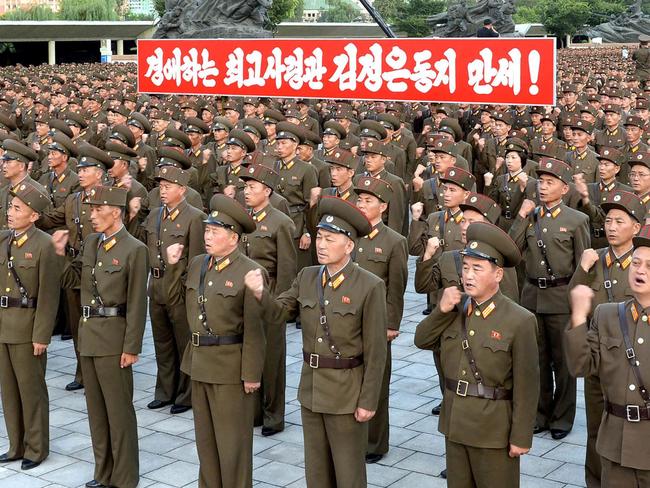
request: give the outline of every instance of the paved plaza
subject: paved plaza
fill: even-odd
[[[390,403],[390,452],[378,464],[368,466],[369,487],[428,488],[446,487],[446,481],[436,476],[444,467],[444,437],[437,432],[437,418],[430,414],[432,406],[439,401],[440,395],[431,352],[418,350],[413,344],[415,327],[424,316],[420,313],[425,307],[425,297],[413,291],[414,262],[412,258],[400,337],[392,345],[393,367]],[[49,348],[47,379],[50,398],[50,456],[42,465],[28,472],[21,472],[19,461],[0,467],[0,488],[80,487],[93,478],[93,460],[84,392],[66,392],[63,387],[73,379],[75,363],[72,341],[61,342],[57,335]],[[157,411],[148,410],[145,405],[153,399],[156,365],[151,330],[148,325],[141,358],[134,368],[134,399],[139,425],[141,488],[196,487],[198,475],[198,464],[191,411],[173,416],[168,413],[168,408]],[[300,409],[296,397],[301,365],[301,334],[291,324],[287,329],[287,393],[286,430],[267,439],[260,435],[260,428],[255,428],[254,449],[254,484],[258,487],[305,487]],[[552,488],[585,486],[583,465],[586,437],[584,406],[581,381],[578,396],[578,413],[573,431],[562,441],[552,440],[549,433],[535,437],[531,453],[522,458],[522,488]],[[3,419],[0,423],[0,453],[8,447]]]

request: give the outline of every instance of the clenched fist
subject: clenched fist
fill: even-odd
[[[167,247],[166,251],[168,264],[172,265],[177,264],[180,260],[184,247],[184,245],[176,243]]]
[[[530,213],[534,210],[536,206],[535,202],[529,199],[525,199],[522,204],[519,211],[519,215],[523,218],[527,218]]]
[[[412,219],[415,221],[420,219],[424,211],[424,204],[421,202],[417,202],[411,206],[412,215]]]
[[[585,272],[589,272],[590,270],[599,259],[598,253],[593,249],[589,248],[584,250],[580,261],[580,265]]]
[[[262,273],[263,272],[259,269],[252,270],[247,273],[244,278],[244,282],[247,288],[253,293],[257,300],[261,300],[264,287],[264,279]]]
[[[484,174],[484,182],[485,186],[491,186],[494,176],[491,172],[488,172]]]
[[[445,288],[439,304],[440,312],[447,313],[453,310],[456,305],[461,302],[462,295],[460,291],[456,286]]]
[[[440,239],[434,236],[428,239],[427,242],[425,252],[423,258],[425,261],[432,258],[440,247]]]
[[[578,326],[586,322],[587,318],[591,311],[591,306],[594,295],[594,291],[589,287],[585,285],[578,285],[570,291],[571,311],[572,311],[571,320],[572,327]]]
[[[62,256],[66,255],[65,249],[68,242],[69,236],[69,230],[56,230],[52,235],[52,239],[56,254]]]

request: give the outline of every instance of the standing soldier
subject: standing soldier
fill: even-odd
[[[270,197],[277,183],[277,174],[268,167],[261,165],[250,165],[240,177],[245,182],[244,194],[245,202],[251,213],[257,229],[252,233],[242,236],[241,245],[243,252],[265,269],[268,274],[268,284],[271,295],[276,296],[289,289],[296,274],[296,254],[293,244],[294,223],[290,218],[271,204]],[[264,328],[267,347],[262,377],[261,400],[263,419],[262,436],[269,436],[284,430],[286,375],[286,338],[285,324],[264,322]]]
[[[606,216],[603,224],[609,246],[599,249],[586,249],[583,254],[569,285],[569,290],[579,285],[588,285],[594,292],[593,307],[603,303],[621,302],[633,296],[628,284],[628,273],[633,251],[633,238],[641,228],[645,218],[645,207],[637,195],[624,191],[613,191],[602,205],[602,209]],[[596,440],[604,408],[604,400],[598,375],[585,376],[584,392],[587,423],[587,443],[585,465],[585,475],[587,486],[592,488],[601,487],[601,465],[600,456],[596,450]],[[593,309],[589,316],[593,317]]]
[[[190,261],[204,251],[203,232],[203,222],[205,214],[188,203],[185,198],[189,176],[186,171],[170,164],[159,168],[156,178],[160,186],[161,206],[151,210],[143,224],[151,269],[151,279],[149,285],[149,310],[156,354],[157,372],[155,398],[146,406],[150,409],[159,409],[172,404],[170,413],[175,414],[185,412],[191,408],[191,381],[181,370],[182,357],[190,338],[190,332],[186,314],[186,305],[182,295],[168,295],[167,290],[183,281]],[[174,244],[183,245],[182,260],[169,269],[166,260],[166,248]]]
[[[250,394],[259,389],[264,363],[264,336],[259,307],[252,293],[245,286],[244,276],[251,270],[258,268],[258,264],[243,255],[239,250],[240,235],[255,232],[255,222],[238,202],[223,195],[217,195],[213,200],[204,235],[207,253],[195,257],[189,264],[185,286],[179,281],[169,283],[168,296],[183,295],[187,304],[187,316],[192,338],[185,351],[182,369],[192,380],[192,398],[198,455],[200,463],[199,484],[201,488],[216,487],[248,488],[252,486],[253,442],[253,431],[255,396]],[[167,247],[168,270],[176,274],[175,268],[184,252],[182,243]]]
[[[42,175],[38,182],[47,189],[54,207],[61,207],[69,195],[79,190],[79,179],[77,174],[68,167],[68,162],[70,158],[77,155],[77,150],[75,145],[68,137],[61,133],[57,133],[53,137],[52,143],[48,147],[48,164],[50,172]]]
[[[382,214],[388,207],[392,194],[392,190],[389,184],[383,180],[369,177],[361,177],[357,183],[358,200],[357,205],[372,225],[372,231],[367,235],[359,239],[356,250],[355,261],[361,268],[371,272],[383,280],[386,287],[387,325],[387,351],[386,362],[376,414],[370,421],[368,427],[368,445],[366,457],[366,463],[377,463],[389,450],[389,389],[392,363],[391,356],[391,342],[398,337],[404,306],[404,297],[408,274],[408,255],[406,238],[386,226],[382,220]]]
[[[322,189],[321,195],[335,196],[355,204],[357,200],[357,195],[353,183],[353,179],[355,172],[355,166],[356,162],[354,156],[349,151],[339,150],[325,156],[325,162],[328,163],[330,176],[332,187]]]
[[[127,122],[127,126],[134,136],[135,142],[133,149],[137,154],[138,160],[138,170],[136,178],[143,185],[148,192],[155,186],[154,175],[154,171],[156,163],[156,150],[145,142],[145,137],[148,137],[151,132],[151,125],[148,119],[142,114],[138,112],[132,112]]]
[[[571,321],[563,336],[570,372],[577,376],[598,375],[606,403],[595,447],[602,458],[602,487],[645,487],[650,485],[650,452],[648,438],[650,396],[644,383],[650,375],[650,359],[645,342],[650,341],[647,322],[650,305],[650,276],[647,271],[650,264],[650,226],[645,226],[633,240],[634,248],[627,281],[634,298],[618,303],[603,303],[596,306],[589,327],[586,322],[592,311],[593,290],[585,285],[579,285],[571,291]]]
[[[34,226],[40,215],[50,204],[48,196],[40,187],[25,181],[11,191],[12,198],[8,213],[8,223],[11,230],[0,230],[0,266],[7,271],[1,273],[1,289],[6,294],[0,297],[0,382],[3,410],[9,444],[8,451],[0,456],[0,464],[22,459],[21,470],[28,470],[37,467],[49,454],[49,401],[45,378],[48,347],[56,319],[60,290],[60,284],[63,261],[56,255],[50,236]]]
[[[574,175],[580,175],[586,183],[592,183],[597,181],[597,173],[599,165],[598,156],[589,146],[592,140],[593,124],[583,120],[578,120],[570,124],[573,136],[572,140],[574,149],[567,153],[565,160],[572,167]]]
[[[562,347],[562,332],[569,318],[568,285],[584,251],[590,244],[588,216],[565,205],[561,199],[569,190],[569,184],[572,180],[572,168],[562,161],[543,157],[537,170],[541,205],[537,207],[534,202],[525,199],[509,233],[525,255],[526,279],[522,290],[521,305],[536,314],[538,325],[538,340],[541,390],[535,433],[550,429],[553,439],[562,439],[571,431],[575,415],[576,401],[576,381],[569,375]]]
[[[265,318],[279,322],[301,315],[303,327],[303,363],[298,398],[300,402],[304,439],[306,480],[308,487],[321,488],[361,488],[366,486],[365,456],[367,445],[367,423],[376,413],[386,361],[386,291],[382,280],[354,263],[351,258],[357,238],[370,234],[372,227],[365,217],[355,206],[336,197],[322,197],[319,208],[321,215],[316,244],[320,265],[300,270],[290,290],[273,299],[265,285],[261,270],[256,270],[246,276],[246,285],[261,303]]]
[[[442,360],[445,366],[445,376],[439,379],[445,388],[438,430],[445,435],[447,470],[449,486],[467,487],[486,486],[518,487],[520,480],[519,457],[527,453],[532,445],[533,427],[539,390],[535,316],[500,293],[499,289],[504,267],[515,267],[522,258],[515,244],[505,232],[493,224],[478,222],[470,225],[467,231],[467,245],[463,252],[463,282],[465,295],[456,286],[445,289],[439,305],[416,329],[415,345],[422,349],[431,349],[441,342]]]
[[[86,485],[91,488],[114,486],[122,488],[135,488],[139,480],[139,458],[137,424],[133,401],[133,380],[132,365],[136,363],[141,350],[146,318],[146,294],[148,261],[146,246],[130,234],[123,225],[122,218],[127,202],[127,190],[120,188],[100,186],[93,188],[84,204],[89,206],[94,233],[89,236],[80,256],[66,266],[62,285],[67,288],[81,287],[82,319],[79,329],[79,342],[88,414],[95,461],[94,479]],[[55,237],[56,252],[62,256],[66,254],[67,233]]]
[[[626,139],[626,144],[620,149],[625,155],[627,160],[632,159],[635,154],[639,152],[648,152],[649,146],[642,141],[647,123],[638,115],[633,115],[626,118],[624,124]],[[625,184],[629,184],[628,167],[624,166],[619,174],[618,179]]]

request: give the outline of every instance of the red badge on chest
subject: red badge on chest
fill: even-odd
[[[225,282],[225,286],[230,288],[234,287],[234,285],[232,281],[228,280]]]
[[[501,340],[502,338],[502,336],[500,332],[493,330],[492,330],[490,334],[490,336],[492,339]]]
[[[114,258],[112,260],[112,265],[119,265],[119,260]]]
[[[33,259],[33,254],[29,252],[26,252],[25,255],[25,259]]]
[[[350,298],[346,296],[342,296],[342,303],[346,304],[350,304],[351,303]]]

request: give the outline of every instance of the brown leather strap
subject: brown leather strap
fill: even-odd
[[[201,335],[200,333],[196,332],[192,334],[191,341],[192,345],[196,347],[205,346],[213,346],[230,345],[243,343],[243,335],[239,334],[230,336],[206,335]]]
[[[612,415],[625,419],[631,422],[638,422],[642,420],[650,420],[650,406],[626,405],[620,405],[611,403],[607,401],[605,406],[605,410]]]
[[[308,365],[314,369],[324,368],[331,369],[351,369],[363,365],[363,355],[351,358],[342,358],[324,357],[317,354],[309,353],[303,350],[303,359]]]
[[[512,397],[512,391],[510,390],[498,387],[491,387],[480,384],[472,383],[462,380],[453,380],[445,377],[445,385],[447,389],[455,393],[459,396],[469,396],[494,400],[510,400]]]
[[[126,317],[126,304],[110,307],[98,306],[99,307],[82,306],[82,317],[85,318],[102,317],[100,318],[117,317]]]
[[[37,302],[37,298],[29,298],[25,299],[21,298],[16,298],[5,296],[0,296],[0,308],[36,308]]]

